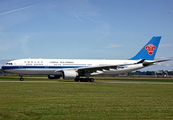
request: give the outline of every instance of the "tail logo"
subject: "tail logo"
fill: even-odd
[[[148,48],[148,54],[151,55],[154,53],[154,48],[156,51],[156,46],[152,45],[154,44],[150,44],[144,48],[147,50]]]

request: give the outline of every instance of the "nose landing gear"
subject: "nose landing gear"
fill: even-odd
[[[23,81],[24,79],[22,75],[18,75],[20,76],[20,81]]]

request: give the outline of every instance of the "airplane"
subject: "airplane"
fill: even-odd
[[[89,77],[91,76],[104,74],[102,75],[105,75],[118,74],[130,72],[136,70],[157,64],[157,63],[161,62],[170,61],[168,60],[154,60],[157,51],[161,38],[161,36],[154,36],[135,56],[127,60],[108,60],[102,59],[104,60],[99,60],[93,59],[95,60],[89,59],[88,60],[82,59],[19,59],[11,61],[2,66],[2,69],[8,72],[18,74],[20,75],[20,81],[24,81],[23,75],[47,75],[49,79],[60,79],[61,77],[64,79],[74,79],[74,81],[79,82],[79,81],[84,82],[94,82],[94,79]]]

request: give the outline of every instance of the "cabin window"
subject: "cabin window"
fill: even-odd
[[[6,63],[6,65],[14,65],[11,63]]]

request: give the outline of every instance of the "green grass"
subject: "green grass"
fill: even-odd
[[[146,78],[130,77],[95,77],[95,81],[111,81],[109,82],[116,81],[114,82],[118,81],[123,82],[123,81],[125,82],[129,82],[127,81],[132,82],[132,81],[139,82],[173,82],[173,78]],[[73,81],[75,80],[70,80],[54,79],[48,79],[48,78],[44,76],[45,77],[34,77],[24,76],[23,79],[24,77],[24,81]],[[0,81],[19,81],[20,77],[18,76],[14,76],[14,75],[12,76],[0,76]]]
[[[15,75],[11,76],[0,76],[0,81],[20,81],[20,77],[18,76],[13,76]],[[28,81],[33,81],[40,80],[42,81],[47,80],[45,81],[50,80],[46,77],[35,77],[23,76],[24,80],[26,81],[30,80]],[[57,80],[56,78],[55,80]]]
[[[17,83],[0,83],[0,119],[50,119],[74,119],[72,120],[81,119],[99,119],[113,119],[111,120],[120,119],[173,119],[173,85],[143,84],[118,84],[96,83],[85,83],[65,82],[43,83],[28,83],[21,82]]]
[[[133,82],[131,81],[140,82],[173,82],[173,78],[130,78],[126,77],[128,78],[122,77],[124,78],[118,77],[114,78],[96,78],[96,80],[107,81],[119,81],[124,82],[122,81],[126,82],[130,81]]]

